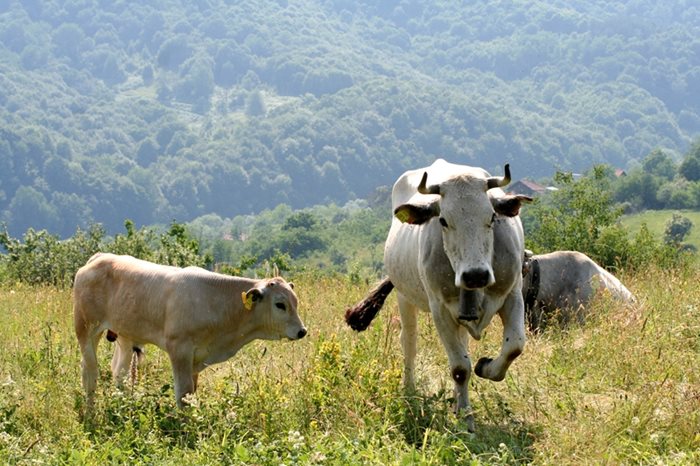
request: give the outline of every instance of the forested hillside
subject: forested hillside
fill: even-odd
[[[291,1],[149,0],[112,2],[92,0],[12,0],[0,2],[0,218],[16,236],[33,226],[66,236],[96,220],[110,232],[121,230],[126,217],[141,225],[189,220],[211,212],[226,217],[257,212],[284,202],[294,208],[329,202],[340,203],[370,195],[376,187],[391,184],[404,169],[430,163],[437,156],[502,173],[502,164],[510,161],[515,178],[549,176],[556,170],[585,171],[597,162],[630,169],[658,147],[680,158],[700,130],[700,7],[685,1],[640,1],[516,2],[295,0]]]

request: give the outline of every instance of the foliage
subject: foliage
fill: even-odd
[[[557,190],[539,198],[535,206],[524,208],[523,219],[526,226],[528,246],[535,251],[576,250],[595,255],[603,231],[614,227],[622,212],[612,201],[609,186],[609,174],[603,166],[596,166],[590,176],[576,180],[571,173],[556,173],[554,180]]]
[[[695,464],[699,461],[697,389],[700,383],[700,349],[697,338],[700,321],[697,271],[662,270],[652,266],[623,278],[638,299],[638,305],[624,309],[605,299],[592,306],[586,326],[562,330],[552,327],[537,335],[529,335],[524,354],[513,363],[504,382],[495,383],[474,377],[469,381],[478,432],[470,435],[451,411],[451,383],[440,341],[429,319],[421,316],[416,394],[405,394],[401,387],[402,363],[395,297],[391,298],[373,326],[361,334],[349,331],[342,322],[343,307],[362,298],[368,286],[351,286],[345,277],[330,278],[307,274],[293,276],[309,336],[298,342],[255,342],[245,347],[228,362],[208,368],[200,374],[198,391],[188,410],[175,409],[170,364],[163,351],[147,346],[146,362],[136,379],[120,391],[112,387],[108,369],[113,347],[103,339],[97,349],[102,375],[98,381],[95,416],[85,417],[80,379],[80,355],[70,319],[71,293],[67,290],[22,286],[0,288],[0,308],[5,310],[0,337],[6,344],[0,358],[0,463],[102,464],[111,463],[190,464],[456,464]],[[497,326],[480,341],[469,344],[473,358],[496,354],[502,340]]]
[[[217,228],[203,229],[198,218],[190,225],[190,229],[201,233],[201,248],[214,258],[218,270],[237,275],[248,274],[267,275],[270,269],[276,267],[280,270],[318,270],[327,274],[355,272],[358,279],[373,279],[382,271],[383,243],[389,228],[390,221],[389,210],[385,205],[371,205],[365,201],[355,201],[342,206],[330,205],[298,210],[282,204],[271,210],[266,210],[255,216],[237,216],[227,222],[220,222]],[[212,225],[217,221],[207,217]]]
[[[77,269],[83,265],[92,254],[99,250],[105,231],[98,225],[93,225],[86,231],[78,230],[70,240],[60,241],[57,236],[51,234],[44,230],[36,231],[30,228],[24,235],[21,241],[9,235],[5,227],[0,234],[0,245],[7,253],[0,256],[0,268],[4,269],[3,279],[10,282],[15,281],[30,284],[48,284],[61,287],[70,286]]]
[[[626,269],[646,267],[653,264],[671,267],[687,263],[689,259],[679,248],[665,244],[653,237],[645,225],[635,234],[631,235],[621,222],[622,210],[613,200],[610,171],[601,165],[593,169],[590,175],[576,180],[571,174],[559,173],[555,176],[557,190],[539,197],[533,206],[527,206],[523,209],[522,218],[526,236],[526,246],[537,253],[561,250],[576,250],[584,253],[603,266],[612,269],[621,267]]]
[[[672,220],[674,213],[678,213],[679,211],[671,210],[653,211],[649,210],[642,213],[638,213],[630,215],[625,215],[622,219],[622,223],[626,230],[631,234],[640,230],[641,226],[645,225],[651,234],[659,241],[663,241],[665,229],[668,222]],[[692,228],[689,232],[685,240],[686,243],[696,249],[700,248],[700,230]],[[694,211],[680,211],[683,216],[689,218],[694,225],[700,223],[700,212]]]
[[[613,186],[614,198],[625,205],[628,211],[639,211],[645,209],[700,209],[700,183],[692,174],[692,167],[698,157],[697,153],[700,142],[699,138],[686,154],[681,164],[677,166],[669,155],[658,149],[653,151],[646,156],[639,167],[634,168],[627,175],[620,178]]]
[[[674,213],[672,218],[667,222],[664,234],[664,242],[668,244],[679,245],[685,240],[693,226],[692,221],[688,218],[683,216],[679,213]]]
[[[35,231],[30,228],[24,235],[22,240],[12,237],[4,226],[0,236],[0,246],[5,251],[0,256],[0,282],[17,282],[36,285],[40,284],[61,287],[71,287],[76,272],[96,252],[112,252],[118,254],[125,254],[159,263],[184,267],[190,265],[211,267],[213,262],[212,256],[199,252],[199,242],[188,233],[184,225],[173,222],[168,231],[160,235],[156,241],[156,233],[148,227],[136,230],[132,221],[127,219],[125,226],[127,231],[125,235],[118,235],[112,240],[106,238],[104,228],[100,225],[91,225],[87,231],[78,229],[73,237],[63,240],[45,230]]]
[[[227,219],[259,212],[283,203],[295,209],[365,198],[378,186],[389,185],[406,169],[426,165],[438,156],[495,171],[508,161],[518,176],[537,178],[551,175],[554,169],[581,173],[602,162],[630,171],[629,200],[632,209],[699,206],[698,189],[666,190],[660,200],[656,193],[700,129],[698,45],[700,11],[681,1],[596,2],[589,0],[573,4],[511,3],[320,1],[225,2],[220,0],[198,1],[107,2],[60,0],[30,1],[9,0],[0,5],[0,218],[15,237],[32,228],[65,237],[99,222],[111,236],[121,231],[125,217],[140,225],[166,224],[173,219],[188,220],[213,213]],[[634,173],[646,155],[659,149],[664,154],[651,172]],[[696,183],[694,156],[679,165],[690,188]]]
[[[160,235],[160,244],[153,252],[154,262],[182,267],[193,265],[208,267],[212,266],[213,258],[207,254],[200,255],[198,240],[192,238],[186,230],[184,225],[172,222],[167,232]]]

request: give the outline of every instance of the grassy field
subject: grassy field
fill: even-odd
[[[673,214],[677,212],[691,220],[693,224],[693,226],[685,242],[694,246],[700,251],[700,211],[672,210],[661,210],[657,211],[649,210],[638,214],[623,216],[622,221],[623,225],[633,234],[639,231],[642,224],[646,224],[649,230],[657,239],[662,240],[667,222],[672,218]]]
[[[418,361],[418,395],[408,396],[402,392],[398,313],[393,297],[368,331],[356,334],[344,326],[343,308],[363,297],[371,285],[356,286],[341,278],[294,277],[301,302],[301,314],[311,334],[299,342],[257,342],[246,347],[230,361],[203,371],[194,405],[186,410],[175,410],[168,357],[154,346],[146,349],[147,363],[135,382],[121,392],[111,387],[109,371],[110,344],[105,341],[100,346],[101,371],[94,418],[84,418],[79,371],[79,352],[72,328],[71,293],[48,288],[0,287],[0,464],[259,464],[383,464],[689,464],[700,462],[700,272],[676,273],[651,271],[622,278],[640,301],[631,309],[602,300],[593,306],[587,325],[564,330],[551,328],[538,335],[530,335],[524,354],[514,362],[504,382],[495,383],[472,376],[470,393],[475,412],[477,433],[470,434],[450,410],[451,384],[444,351],[427,316],[422,317]],[[473,360],[498,353],[501,322],[494,322],[482,341],[469,343]]]

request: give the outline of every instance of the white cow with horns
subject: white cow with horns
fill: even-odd
[[[482,357],[473,369],[478,376],[496,381],[502,381],[510,365],[523,351],[525,343],[524,308],[521,290],[524,235],[518,214],[522,203],[532,199],[521,195],[506,195],[500,188],[510,183],[510,167],[505,165],[505,177],[492,177],[484,169],[448,163],[440,158],[429,167],[405,172],[394,184],[392,195],[393,221],[385,246],[384,262],[388,277],[361,302],[346,311],[345,320],[354,330],[364,330],[380,309],[387,295],[396,287],[402,328],[401,341],[404,357],[404,383],[407,390],[414,390],[414,377],[417,340],[417,309],[431,312],[438,333],[447,353],[454,385],[457,413],[465,412],[468,430],[474,431],[474,420],[468,396],[468,383],[472,368],[467,345],[468,334],[478,341],[496,313],[503,322],[502,346],[500,355],[494,359]]]

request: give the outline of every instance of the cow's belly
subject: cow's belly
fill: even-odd
[[[398,291],[408,300],[416,306],[425,311],[429,310],[428,300],[420,270],[419,226],[406,225],[394,219],[385,244],[384,258],[385,268],[390,279]]]
[[[107,327],[115,333],[135,342],[153,344],[164,349],[165,345],[164,327],[166,319],[165,293],[152,293],[156,296],[149,296],[148,293],[140,292],[137,284],[131,283],[125,286],[117,287],[107,304],[107,308],[104,313],[104,321]]]

